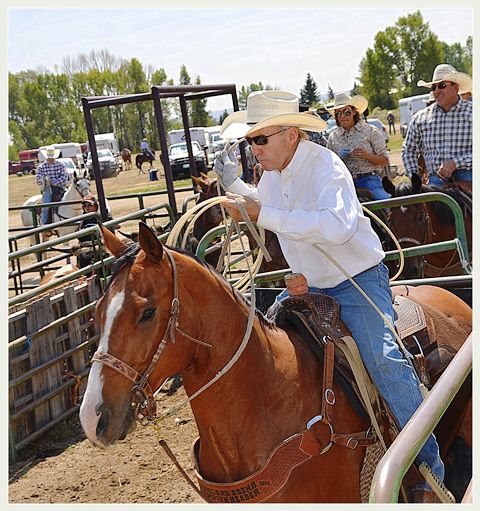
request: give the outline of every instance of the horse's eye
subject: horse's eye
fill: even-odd
[[[149,320],[153,318],[155,314],[155,309],[153,308],[149,308],[145,309],[140,320],[140,322],[148,321]]]

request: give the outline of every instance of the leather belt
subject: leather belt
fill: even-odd
[[[352,176],[354,180],[364,177],[369,176],[376,175],[376,172],[367,172],[369,173],[357,174]]]

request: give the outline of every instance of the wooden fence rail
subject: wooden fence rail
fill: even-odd
[[[27,445],[46,431],[77,411],[80,397],[84,390],[86,377],[89,369],[89,362],[98,341],[98,332],[92,316],[95,304],[100,295],[100,290],[95,276],[75,280],[63,288],[51,290],[49,294],[33,298],[27,302],[11,306],[9,312],[9,408],[10,430],[9,436],[11,461],[15,460],[16,452]]]

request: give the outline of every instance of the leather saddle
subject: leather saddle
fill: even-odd
[[[340,322],[340,304],[336,299],[320,293],[306,293],[302,295],[288,297],[280,302],[275,302],[267,312],[267,318],[274,322],[279,328],[284,328],[289,325],[295,327],[310,347],[317,357],[323,360],[323,344],[321,340],[325,335],[334,340],[350,333],[344,324]],[[393,304],[396,315],[395,326],[402,342],[408,352],[407,358],[414,366],[419,377],[426,387],[430,389],[456,353],[449,346],[439,346],[436,340],[433,323],[429,323],[421,306],[415,302],[404,296],[396,295]],[[335,372],[340,378],[339,382],[347,393],[349,387],[355,391],[355,382],[348,363],[341,349],[335,346]]]

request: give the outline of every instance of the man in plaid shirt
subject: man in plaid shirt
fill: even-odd
[[[458,181],[472,181],[472,102],[460,98],[459,91],[471,85],[471,77],[465,73],[457,72],[454,67],[447,64],[440,64],[434,69],[432,82],[419,81],[417,85],[432,89],[435,99],[434,103],[416,113],[409,124],[407,134],[402,151],[402,158],[406,173],[410,177],[414,172],[418,174],[418,157],[423,154],[430,185],[441,186],[451,179]]]
[[[51,196],[48,192],[48,187],[42,190],[43,202],[56,202],[61,200],[65,191],[69,176],[63,163],[55,160],[58,158],[60,151],[53,146],[49,146],[41,151],[46,160],[38,166],[36,173],[36,181],[39,186],[44,185],[44,178],[47,177],[51,184]],[[41,222],[43,224],[49,223],[49,212],[50,208],[43,208]]]

